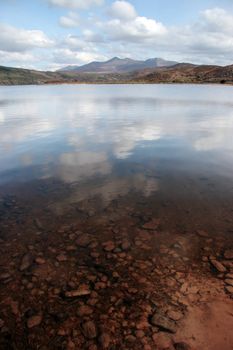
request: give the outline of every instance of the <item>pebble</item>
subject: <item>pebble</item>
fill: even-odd
[[[83,305],[79,307],[77,312],[78,316],[82,317],[85,316],[91,315],[93,313],[93,309],[89,306],[87,305]]]
[[[36,326],[40,325],[40,324],[42,321],[42,315],[33,315],[35,316],[31,316],[27,321],[27,324],[28,328],[32,328]]]
[[[19,269],[20,271],[24,271],[28,269],[31,266],[33,262],[33,257],[30,253],[26,253],[28,254],[25,254],[22,258]]]
[[[84,336],[89,339],[93,339],[97,337],[97,331],[95,323],[92,321],[87,321],[82,324],[82,331]]]
[[[99,342],[101,346],[101,349],[108,349],[111,343],[111,337],[107,332],[106,334],[105,332],[101,334],[99,338]]]
[[[218,272],[222,273],[227,271],[224,265],[220,262],[214,259],[210,259],[210,261],[213,266]]]
[[[183,314],[181,312],[172,310],[170,312],[169,310],[167,314],[170,319],[174,321],[179,321],[183,316]]]
[[[224,257],[225,259],[229,259],[229,260],[233,259],[233,250],[226,250],[224,253]]]
[[[233,287],[231,286],[225,286],[226,291],[232,294],[233,294]]]
[[[41,258],[42,257],[37,257],[35,260],[35,261],[38,265],[42,265],[46,263],[45,259]]]
[[[88,286],[80,286],[78,289],[70,291],[66,291],[65,294],[66,297],[71,298],[79,297],[84,296],[91,294],[91,292]]]
[[[1,274],[0,275],[0,280],[5,280],[11,277],[12,276],[8,273],[3,273]]]
[[[225,279],[225,283],[233,287],[233,279]]]
[[[143,225],[142,228],[146,230],[156,230],[158,227],[160,223],[160,220],[158,219],[153,219]]]

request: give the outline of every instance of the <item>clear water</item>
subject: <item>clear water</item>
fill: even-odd
[[[134,195],[160,210],[165,207],[168,217],[181,217],[184,212],[191,213],[194,221],[202,219],[210,222],[210,215],[223,221],[223,213],[231,221],[233,190],[233,87],[228,86],[182,85],[62,85],[58,86],[26,86],[0,87],[0,192],[5,194],[17,192],[23,196],[26,187],[31,191],[42,184],[52,188],[56,180],[61,185],[57,190],[57,203],[78,203],[94,199],[104,207],[113,201],[130,196],[131,204]],[[36,197],[32,201],[36,206]],[[193,221],[189,216],[188,221]]]

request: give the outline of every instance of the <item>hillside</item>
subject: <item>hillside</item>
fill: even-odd
[[[117,83],[220,83],[233,84],[233,65],[224,67],[216,66],[186,64],[183,63],[168,67],[149,68],[123,73],[94,73],[70,71],[60,72],[46,72],[16,68],[4,67],[0,66],[0,85],[21,85],[36,84],[34,85],[47,84],[80,83],[112,83],[110,84]]]

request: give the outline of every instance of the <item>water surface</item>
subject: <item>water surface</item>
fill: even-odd
[[[140,203],[164,217],[164,222],[171,225],[175,223],[181,228],[190,228],[190,225],[210,225],[214,228],[219,225],[226,230],[231,230],[233,203],[233,89],[227,86],[167,85],[63,85],[61,86],[17,86],[0,88],[0,192],[3,199],[10,195],[17,195],[20,200],[27,198],[32,207],[46,205],[56,217],[80,207],[90,215],[96,215],[115,201],[119,207],[134,206]],[[41,199],[40,194],[44,191],[46,195]]]

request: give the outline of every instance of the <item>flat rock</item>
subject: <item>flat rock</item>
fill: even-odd
[[[79,317],[80,316],[81,317],[91,315],[93,313],[93,309],[90,306],[86,305],[81,305],[78,309],[77,313]]]
[[[79,236],[76,241],[77,245],[82,247],[86,247],[90,244],[92,240],[90,236],[87,234],[83,234]]]
[[[233,250],[228,249],[228,251],[227,249],[224,253],[224,257],[225,259],[229,259],[229,260],[233,259]]]
[[[160,220],[158,219],[153,219],[149,221],[142,226],[143,229],[148,230],[156,230],[158,227],[160,223]]]
[[[198,230],[197,233],[200,237],[207,238],[208,237],[208,233],[207,232],[202,230]]]
[[[107,252],[111,252],[115,249],[115,245],[113,241],[108,241],[104,243],[103,244],[104,250]]]
[[[174,344],[174,348],[177,350],[191,350],[191,348],[187,343],[183,342],[178,342]]]
[[[57,261],[59,262],[63,262],[67,261],[67,256],[64,254],[59,254],[56,258]]]
[[[170,319],[174,321],[179,321],[183,316],[183,314],[182,313],[178,311],[170,310],[167,314]]]
[[[233,279],[225,279],[225,283],[231,286],[233,286]]]
[[[20,271],[24,271],[28,269],[30,266],[31,268],[31,266],[33,262],[33,257],[30,253],[26,253],[28,254],[25,254],[22,258],[19,269]]]
[[[101,349],[108,349],[110,345],[111,341],[111,337],[107,332],[106,334],[105,332],[101,334],[99,338],[99,342],[101,346]]]
[[[225,290],[230,293],[233,294],[233,287],[231,286],[225,286]]]
[[[66,297],[69,298],[81,297],[83,296],[90,295],[91,293],[91,292],[88,286],[80,286],[78,289],[70,291],[66,291],[65,294]]]
[[[97,331],[95,323],[92,321],[87,321],[82,324],[82,332],[85,337],[89,339],[93,339],[97,337]]]
[[[213,267],[219,272],[223,273],[227,271],[224,265],[220,262],[214,259],[210,259],[210,261]]]
[[[33,315],[35,316],[31,316],[27,321],[27,324],[28,328],[32,328],[36,326],[40,325],[40,324],[42,321],[42,315]]]
[[[46,263],[46,260],[45,259],[41,257],[37,257],[35,260],[35,261],[38,265],[42,265]]]
[[[1,281],[9,279],[11,276],[9,273],[3,273],[1,274],[0,275],[0,280],[3,280]]]
[[[175,322],[167,317],[160,313],[156,313],[152,316],[151,321],[151,323],[156,326],[160,328],[161,330],[166,331],[171,333],[175,333],[176,331],[176,326]]]

